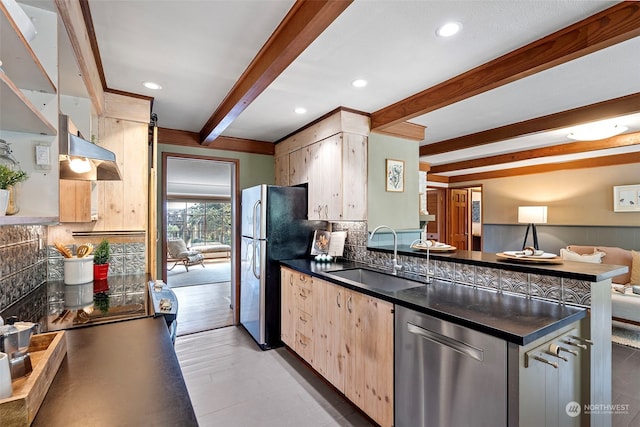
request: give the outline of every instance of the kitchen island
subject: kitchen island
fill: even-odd
[[[353,319],[355,328],[373,326],[378,329],[363,330],[362,336],[373,335],[377,340],[359,343],[371,349],[392,348],[394,334],[386,311],[395,312],[395,363],[403,357],[398,352],[409,347],[398,339],[403,329],[417,329],[398,317],[398,311],[407,309],[445,323],[441,332],[464,329],[496,338],[505,343],[488,347],[501,349],[502,366],[507,366],[507,390],[500,391],[508,403],[507,420],[494,425],[547,425],[543,414],[559,421],[568,419],[565,404],[572,401],[593,404],[611,403],[611,330],[610,287],[611,277],[625,272],[626,267],[566,262],[562,264],[528,264],[503,261],[494,254],[466,251],[432,255],[427,269],[425,253],[408,249],[398,251],[402,271],[390,281],[394,281],[400,276],[418,281],[396,288],[368,284],[364,277],[344,273],[349,270],[375,270],[392,265],[384,258],[393,248],[369,249],[383,252],[380,261],[370,265],[351,262],[322,263],[304,259],[283,261],[283,326],[287,321],[285,306],[293,307],[295,328],[289,330],[283,329],[283,341],[333,384],[331,361],[324,361],[325,354],[335,359],[336,348],[333,344],[331,318],[335,316],[328,307],[333,305],[351,307],[358,299],[364,301],[362,307],[382,307]],[[611,414],[592,412],[571,420],[567,425],[611,425]],[[377,380],[378,391],[385,387],[385,396],[393,396],[393,388],[389,388],[389,367],[375,365],[371,372],[386,370],[386,379]],[[345,394],[375,419],[377,408],[364,409],[358,400],[360,396],[349,397],[349,387],[345,386]],[[305,301],[285,301],[289,284],[297,286],[293,298],[302,297]],[[405,380],[395,383],[395,399],[406,384]],[[471,402],[476,404],[489,393],[477,392]],[[403,425],[396,416],[409,408],[395,408],[396,425]],[[573,349],[566,358],[557,348]],[[429,271],[430,283],[425,283],[425,271]],[[545,396],[555,395],[555,399],[539,400]],[[398,405],[406,405],[405,399],[400,397]],[[474,381],[466,381],[463,386],[467,388]],[[391,425],[387,414],[384,424]],[[451,394],[450,390],[435,397]],[[410,321],[417,325],[417,317]],[[393,413],[392,407],[384,410]]]
[[[33,422],[32,426],[65,427],[78,425],[147,426],[198,426],[196,418],[164,318],[160,316],[111,323],[95,326],[66,330],[67,354],[61,365]]]

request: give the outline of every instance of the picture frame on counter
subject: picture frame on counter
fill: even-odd
[[[388,192],[404,192],[404,180],[405,162],[401,160],[390,159],[386,159],[385,177],[386,181],[385,190]]]
[[[613,186],[613,202],[614,212],[640,212],[640,184],[635,185]]]

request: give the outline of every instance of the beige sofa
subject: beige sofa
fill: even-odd
[[[191,250],[196,251],[202,254],[205,259],[224,258],[230,258],[231,254],[231,245],[223,244],[219,242],[214,242],[207,245],[195,245],[190,248]]]
[[[568,245],[566,249],[582,255],[592,254],[596,251],[606,253],[601,259],[603,264],[624,265],[628,266],[629,271],[625,274],[620,275],[612,278],[612,317],[617,320],[621,320],[640,324],[640,295],[632,292],[631,279],[633,268],[633,256],[632,251],[617,247]]]

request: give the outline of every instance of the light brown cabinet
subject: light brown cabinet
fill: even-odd
[[[307,183],[309,188],[308,209],[309,219],[324,220],[366,220],[367,198],[367,147],[369,124],[367,117],[346,111],[338,111],[332,115],[277,144],[275,148],[275,176],[277,185],[295,185]]]
[[[314,348],[313,344],[313,280],[310,276],[287,269],[281,269],[281,338],[283,342],[293,349],[306,361],[311,364],[313,363]]]
[[[96,185],[90,181],[64,180],[60,180],[60,222],[92,222],[92,205],[91,200],[92,194],[92,185]]]
[[[392,304],[333,284],[329,282],[298,273],[282,267],[282,339],[318,372],[373,419],[382,426],[393,426],[393,379],[393,325],[394,317]],[[296,338],[294,342],[288,338],[295,329]],[[304,283],[295,283],[301,277],[305,278]]]

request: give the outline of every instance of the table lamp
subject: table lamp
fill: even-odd
[[[518,209],[518,223],[528,223],[523,243],[522,250],[526,247],[527,240],[530,229],[532,230],[533,240],[533,246],[537,251],[539,248],[536,229],[536,224],[543,224],[547,222],[547,206],[520,206]]]

